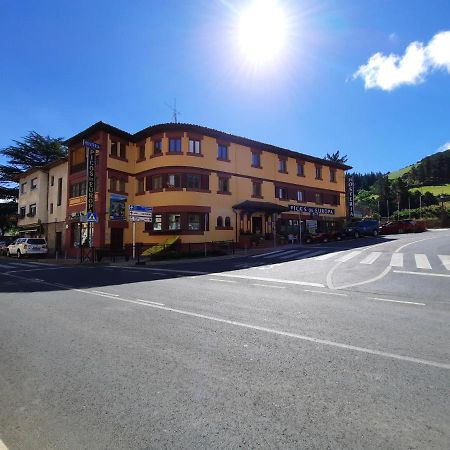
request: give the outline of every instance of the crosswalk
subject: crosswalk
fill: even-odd
[[[0,263],[0,269],[6,270],[27,269],[36,268],[40,266],[48,266],[48,264],[35,262],[11,262],[7,260],[1,260]]]
[[[425,254],[405,254],[400,252],[388,253],[378,252],[380,251],[367,252],[363,250],[348,250],[333,252],[326,252],[326,250],[319,250],[315,249],[303,250],[298,249],[296,250],[280,250],[258,255],[253,255],[251,258],[265,261],[274,260],[282,262],[304,259],[319,261],[326,261],[343,263],[352,262],[366,266],[373,265],[377,263],[384,264],[393,268],[401,268],[414,266],[414,268],[427,271],[434,270],[439,270],[450,271],[450,255],[435,255],[429,256]]]

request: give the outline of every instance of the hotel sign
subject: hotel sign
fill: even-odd
[[[350,217],[354,217],[354,180],[353,176],[347,176],[347,196],[348,202],[347,200],[348,210],[348,216]]]
[[[94,142],[83,140],[83,145],[86,150],[87,167],[86,186],[86,213],[93,213],[95,205],[95,167],[96,151],[100,149],[100,145]]]
[[[294,205],[289,205],[289,210],[291,211],[309,213],[317,215],[334,215],[335,213],[335,209],[327,208],[310,207],[306,206]]]

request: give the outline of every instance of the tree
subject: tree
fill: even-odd
[[[19,141],[14,140],[14,145],[1,149],[0,154],[7,158],[7,163],[4,165],[0,165],[0,198],[7,199],[11,199],[16,198],[18,193],[17,187],[17,181],[20,174],[33,167],[44,166],[49,163],[67,155],[67,149],[63,142],[63,138],[52,138],[49,136],[43,136],[33,131]]]
[[[334,153],[330,154],[328,152],[324,158],[326,160],[328,160],[336,163],[340,163],[342,164],[346,163],[348,159],[347,156],[347,155],[342,156],[341,157],[340,152],[339,150]]]
[[[17,221],[17,203],[13,201],[12,202],[0,203],[0,236],[3,236],[10,228],[15,228]]]

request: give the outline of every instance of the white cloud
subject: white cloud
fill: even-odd
[[[441,151],[449,150],[450,148],[450,141],[448,141],[448,142],[444,144],[437,149],[437,152],[443,152]]]
[[[364,80],[366,89],[379,88],[386,91],[390,91],[404,84],[413,85],[418,84],[425,81],[426,75],[434,69],[446,69],[450,74],[450,30],[436,34],[426,46],[420,42],[414,42],[408,45],[403,56],[392,54],[387,56],[381,53],[377,53],[370,57],[367,64],[360,66],[358,70],[353,76],[354,79],[360,77]]]

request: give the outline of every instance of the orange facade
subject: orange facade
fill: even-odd
[[[73,247],[76,243],[77,224],[76,213],[84,211],[85,201],[83,184],[86,178],[83,139],[92,140],[101,145],[96,164],[97,188],[95,209],[100,221],[94,228],[94,246],[119,246],[132,243],[132,232],[127,212],[129,205],[151,206],[153,210],[153,223],[136,223],[136,241],[148,244],[161,242],[176,233],[184,243],[232,240],[238,242],[242,235],[250,233],[265,235],[272,233],[275,222],[294,220],[301,216],[302,220],[314,219],[334,226],[346,217],[345,174],[346,166],[207,128],[188,124],[167,124],[150,127],[132,135],[100,122],[68,140],[69,158],[68,215],[74,217],[66,241]],[[301,211],[288,211],[297,206]]]

